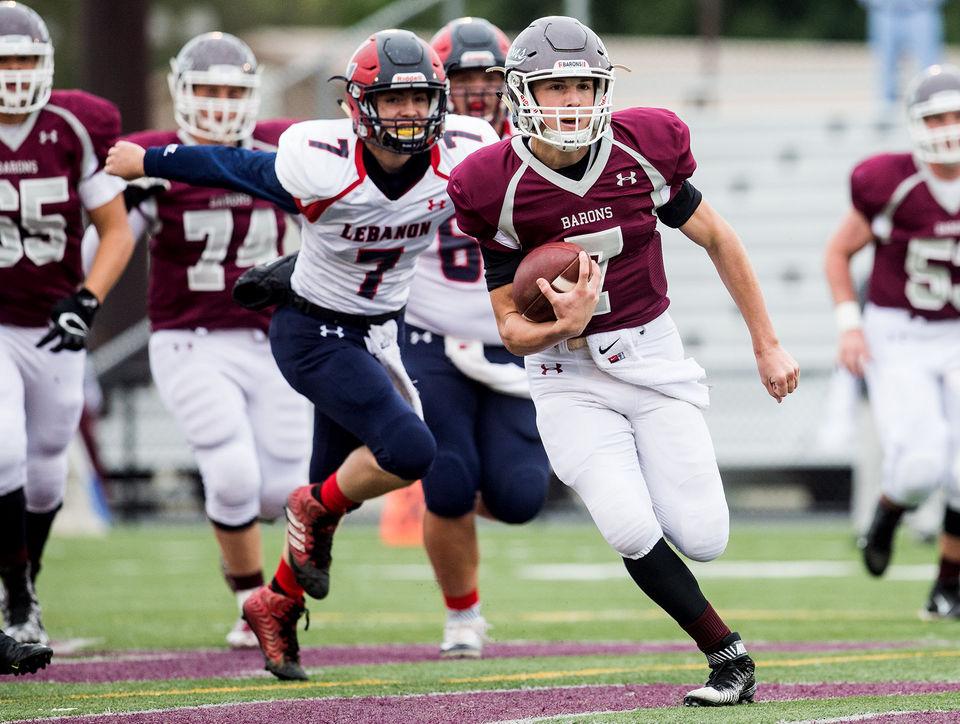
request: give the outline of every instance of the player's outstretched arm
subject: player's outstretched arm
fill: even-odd
[[[731,296],[737,305],[748,327],[761,380],[770,395],[780,402],[798,386],[800,373],[798,363],[780,345],[768,314],[759,284],[744,247],[735,231],[706,201],[701,201],[695,212],[680,228],[685,235],[706,250]]]
[[[557,320],[550,322],[534,323],[523,317],[512,301],[512,284],[493,289],[490,293],[491,300],[501,337],[505,347],[514,354],[520,356],[536,353],[567,339],[580,335],[588,324],[599,299],[600,285],[600,274],[598,264],[589,258],[585,252],[580,252],[580,271],[578,281],[574,288],[567,292],[556,292],[544,278],[537,279],[540,290],[553,307]]]
[[[837,327],[839,332],[838,361],[853,374],[862,377],[864,373],[864,364],[870,359],[869,350],[863,333],[859,303],[850,270],[851,258],[872,241],[873,235],[869,222],[858,210],[851,208],[827,244],[824,261],[824,271],[834,301]]]
[[[222,188],[243,192],[268,201],[290,214],[300,214],[292,196],[279,183],[275,169],[276,154],[232,147],[209,145],[184,146],[173,144],[163,147],[158,146],[145,149],[133,143],[122,141],[109,150],[106,168],[107,172],[129,180],[144,176],[163,178],[199,186]]]

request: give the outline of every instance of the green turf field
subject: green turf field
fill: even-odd
[[[860,570],[852,536],[842,523],[811,520],[770,524],[735,521],[729,550],[719,561],[695,568],[710,601],[755,650],[760,687],[757,704],[712,712],[662,708],[607,714],[602,702],[589,712],[549,721],[785,721],[903,711],[914,712],[960,710],[960,622],[923,623],[916,614],[927,595],[936,549],[902,534],[889,580],[876,581]],[[308,668],[312,682],[285,684],[254,668],[239,675],[104,681],[51,681],[7,678],[0,686],[0,720],[143,710],[237,702],[426,694],[609,685],[685,685],[701,683],[707,670],[696,649],[676,646],[671,650],[616,655],[508,656],[477,661],[384,661]],[[205,527],[119,527],[102,539],[52,539],[38,588],[52,639],[91,639],[86,656],[129,649],[166,650],[223,649],[223,636],[237,616],[235,606],[220,577],[215,542]],[[685,643],[681,631],[633,587],[619,561],[589,524],[540,523],[519,528],[481,525],[483,606],[495,641]],[[328,600],[311,603],[311,627],[299,635],[303,647],[395,643],[438,644],[443,622],[442,602],[422,550],[384,548],[372,526],[347,524],[335,539],[333,587]],[[841,682],[860,685],[848,695],[792,695],[790,685],[833,685]],[[270,571],[281,542],[279,527],[264,529]],[[876,696],[866,686],[900,683]],[[780,701],[763,701],[764,683]],[[62,665],[84,663],[81,658],[58,658]],[[674,703],[672,690],[660,693]]]

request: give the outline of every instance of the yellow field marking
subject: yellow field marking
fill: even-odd
[[[901,620],[904,615],[901,610],[872,611],[841,609],[723,609],[725,617],[748,621],[873,621]],[[591,610],[550,611],[530,611],[517,615],[516,619],[521,622],[547,624],[622,621],[642,621],[669,620],[666,614],[659,609],[597,609]],[[352,625],[379,626],[386,624],[404,625],[409,624],[434,624],[437,616],[432,613],[403,612],[364,614],[328,611],[310,615],[311,619],[323,623],[348,623]]]
[[[142,698],[166,696],[180,696],[202,694],[241,693],[258,691],[291,690],[306,690],[320,688],[331,688],[345,686],[379,686],[399,684],[403,682],[394,680],[372,679],[358,679],[356,680],[329,682],[292,682],[264,685],[217,687],[198,687],[186,689],[147,690],[123,692],[114,692],[90,694],[73,694],[65,697],[74,700],[84,700]]]
[[[496,674],[474,677],[464,677],[441,679],[442,683],[462,684],[467,683],[483,683],[534,680],[544,680],[656,671],[683,671],[704,669],[702,662],[693,664],[651,664],[632,667],[614,667],[581,669],[562,671],[546,671],[510,674]],[[960,657],[960,650],[956,651],[926,652],[901,652],[885,654],[873,654],[807,657],[805,658],[762,660],[763,670],[780,667],[789,668],[858,662],[899,660],[932,657]]]

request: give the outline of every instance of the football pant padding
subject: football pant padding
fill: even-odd
[[[27,445],[23,382],[16,366],[0,339],[0,497],[26,486],[26,467]]]

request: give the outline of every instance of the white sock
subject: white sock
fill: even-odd
[[[447,622],[469,622],[481,618],[480,607],[479,602],[466,609],[447,609]]]
[[[243,607],[244,602],[257,590],[255,587],[250,589],[242,590],[235,592],[236,599],[239,611],[242,613]]]

